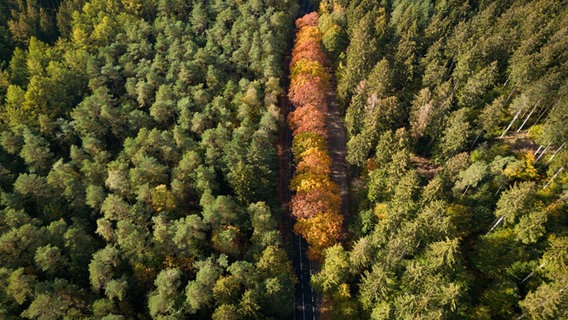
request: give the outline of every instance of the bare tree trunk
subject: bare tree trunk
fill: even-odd
[[[565,167],[561,167],[551,179],[543,188],[542,190],[546,189],[553,181],[563,169]]]
[[[514,117],[509,124],[505,130],[500,137],[501,138],[505,137],[504,136],[508,131],[511,127],[514,122],[518,117],[522,110],[521,108],[520,110],[518,110]]]
[[[463,193],[462,193],[461,197],[462,199],[464,195],[465,197],[465,195],[469,189],[470,187],[470,185],[468,185]]]
[[[551,144],[550,142],[547,146],[541,153],[535,161],[535,163],[543,156]]]
[[[515,84],[512,89],[506,100],[504,104],[506,104],[509,100],[516,88],[517,84]]]
[[[557,154],[559,153],[566,143],[564,143],[552,156],[547,162],[548,163],[550,163],[552,160],[556,155]]]
[[[452,91],[452,95],[453,95],[457,87],[460,82],[460,79],[458,79],[454,86]]]
[[[504,218],[504,216],[501,216],[497,221],[491,228],[487,233],[486,235],[493,231],[501,222]]]
[[[536,271],[537,271],[541,268],[546,265],[546,262],[543,262],[538,268],[533,271],[528,275],[521,281],[521,285],[523,283],[532,277]]]
[[[502,87],[505,87],[510,79],[511,75],[510,73],[509,75]]]
[[[503,186],[500,186],[496,192],[495,192],[494,196],[496,196],[501,190]]]
[[[547,105],[540,114],[535,123],[536,124],[537,124],[549,108],[554,104],[554,101],[552,101],[548,106]]]
[[[534,152],[533,156],[536,157],[538,153],[539,153],[542,148],[542,145],[539,145],[539,148]]]
[[[517,131],[518,132],[520,132],[524,126],[530,118],[540,103],[540,98],[532,110],[521,125]]]
[[[481,135],[483,131],[480,131],[479,133],[472,144],[470,148],[472,149],[475,145]]]

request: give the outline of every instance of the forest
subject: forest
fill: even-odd
[[[319,6],[319,27],[327,56],[334,67],[337,97],[344,110],[348,160],[351,179],[347,238],[325,250],[321,270],[312,277],[312,285],[323,294],[322,318],[335,319],[568,319],[568,184],[566,143],[568,139],[568,10],[565,1],[405,0],[382,1],[360,0],[322,0]]]
[[[258,319],[281,318],[292,312],[295,276],[279,227],[282,214],[277,194],[279,114],[278,99],[282,95],[283,59],[292,37],[298,4],[291,1],[81,0],[58,1],[8,0],[0,2],[1,67],[0,80],[0,178],[0,319]]]
[[[568,3],[563,0],[320,0],[304,1],[282,0],[0,0],[0,319],[296,319],[298,286],[304,286],[296,267],[298,252],[291,243],[292,233],[304,237],[309,247],[307,256],[315,267],[310,282],[319,299],[317,319],[568,319]],[[346,204],[332,169],[338,155],[330,153],[329,103],[339,104],[343,117],[349,184]],[[282,148],[292,151],[289,190],[282,190]],[[290,203],[282,203],[282,192],[291,195]],[[290,146],[281,138],[291,132]],[[339,210],[347,204],[348,215]]]

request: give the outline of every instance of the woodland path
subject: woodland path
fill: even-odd
[[[335,84],[332,80],[330,84],[330,90],[328,93],[328,114],[327,118],[328,134],[328,141],[329,153],[332,159],[332,166],[331,179],[339,186],[342,200],[340,212],[343,216],[347,218],[348,212],[348,167],[345,159],[346,153],[346,133],[342,114],[339,106],[335,98]]]

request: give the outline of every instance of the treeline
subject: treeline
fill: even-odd
[[[277,226],[280,216],[276,187],[279,110],[277,106],[283,69],[281,63],[290,41],[298,5],[292,1],[167,1],[2,1],[0,13],[1,59],[0,85],[0,319],[61,319],[65,318],[120,319],[248,319],[281,318],[292,312],[295,277]]]
[[[330,179],[332,161],[327,150],[327,122],[329,78],[325,68],[326,61],[321,42],[322,35],[317,26],[319,17],[315,11],[296,20],[297,31],[290,66],[290,84],[288,96],[295,109],[289,114],[288,121],[293,134],[292,149],[295,165],[294,175],[290,184],[290,188],[294,193],[291,198],[290,209],[292,216],[297,219],[293,230],[305,238],[309,246],[308,257],[313,260],[321,260],[325,249],[337,243],[343,234],[343,217],[339,212],[341,199],[338,186]]]
[[[347,160],[351,165],[351,189],[349,234],[344,244],[327,249],[321,271],[312,277],[312,283],[328,300],[321,317],[333,319],[562,319],[568,317],[568,222],[567,218],[568,152],[565,144],[568,139],[568,59],[566,55],[568,23],[568,12],[565,3],[547,0],[533,1],[357,1],[325,0],[320,3],[319,27],[326,53],[336,70],[337,95],[344,108],[348,141]]]

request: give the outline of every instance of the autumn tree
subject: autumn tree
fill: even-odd
[[[331,159],[328,154],[325,140],[327,136],[326,120],[327,116],[327,96],[329,77],[324,67],[325,59],[321,43],[322,34],[317,27],[318,13],[311,13],[297,20],[296,25],[299,29],[297,33],[290,66],[290,75],[291,79],[288,97],[296,109],[288,115],[288,123],[293,132],[293,152],[296,164],[296,169],[290,184],[291,190],[295,192],[290,203],[290,213],[298,220],[294,228],[295,232],[305,237],[309,246],[309,259],[321,259],[324,249],[338,242],[342,237],[342,230],[343,218],[338,212],[341,204],[341,199],[337,185],[330,180],[331,166]]]

